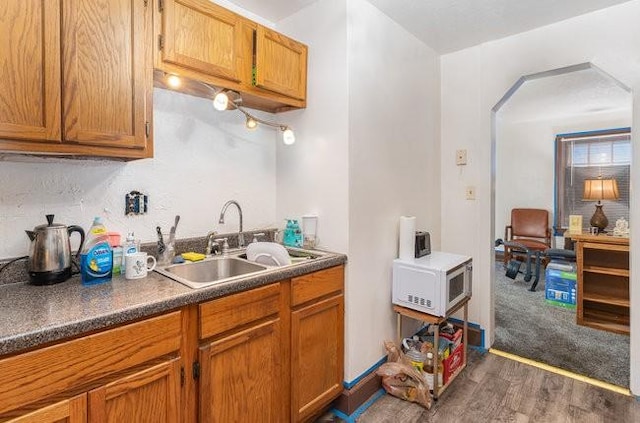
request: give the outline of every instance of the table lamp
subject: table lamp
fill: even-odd
[[[615,179],[603,179],[601,176],[596,179],[586,179],[584,183],[583,200],[590,201],[597,201],[596,209],[590,221],[591,227],[598,227],[598,233],[604,232],[604,230],[608,224],[608,220],[603,212],[602,207],[601,200],[617,200],[619,197],[619,192],[617,182]]]

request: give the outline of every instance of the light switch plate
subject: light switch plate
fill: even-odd
[[[467,150],[465,149],[458,149],[460,150],[456,150],[456,165],[460,166],[461,165],[466,165],[467,163]]]

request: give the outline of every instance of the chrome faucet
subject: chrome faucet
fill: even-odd
[[[217,232],[215,231],[211,231],[206,235],[207,245],[205,251],[205,255],[210,255],[213,251],[214,255],[217,251],[219,254],[220,250],[219,245],[218,245],[214,242],[214,238],[217,234]],[[214,243],[217,248],[214,251]]]
[[[224,219],[225,213],[227,209],[230,205],[234,205],[237,207],[239,215],[239,221],[238,244],[239,247],[244,247],[243,221],[243,217],[242,210],[238,202],[234,200],[230,200],[225,203],[221,211],[219,220],[218,224],[224,224]]]

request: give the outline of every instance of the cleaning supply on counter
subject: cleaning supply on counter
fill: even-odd
[[[123,249],[120,243],[121,237],[120,233],[116,232],[108,232],[109,243],[111,247],[113,252],[113,256],[112,275],[116,276],[121,274],[123,267]]]
[[[293,219],[287,219],[287,223],[284,231],[283,242],[285,246],[302,248],[303,243],[303,238],[302,231],[299,225],[297,220]]]
[[[113,258],[112,275],[117,276],[122,274],[123,264],[123,257],[124,259],[123,251],[123,247],[119,246],[113,246],[112,248],[113,254]]]
[[[113,252],[109,242],[109,236],[105,227],[100,217],[96,217],[87,235],[87,238],[81,253],[81,280],[83,285],[91,285],[110,281],[112,277],[113,259]]]
[[[194,261],[198,261],[202,260],[206,257],[204,254],[193,252],[188,252],[180,254],[182,255],[180,256],[185,259],[193,262]]]
[[[135,239],[134,233],[130,231],[127,235],[127,237],[124,246],[124,254],[131,254],[139,252],[139,241]]]

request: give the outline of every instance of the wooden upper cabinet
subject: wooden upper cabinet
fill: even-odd
[[[258,25],[256,30],[255,61],[255,82],[256,86],[300,100],[306,99],[307,51],[306,46],[274,31]]]
[[[63,2],[62,12],[63,56],[63,77],[64,137],[66,141],[88,145],[145,149],[152,111],[151,97],[152,85],[152,49],[148,48],[152,38],[152,16],[151,7],[141,0],[76,0]]]
[[[244,106],[269,112],[278,112],[306,107],[307,46],[297,42],[207,0],[155,0],[154,33],[156,40],[154,51],[155,84],[160,87],[174,89],[194,95],[209,98],[213,96],[214,90],[204,85],[233,90],[241,93]],[[184,78],[180,88],[174,88],[167,84],[167,74],[175,74]]]
[[[166,62],[193,70],[209,76],[218,77],[234,81],[239,81],[240,77],[242,54],[242,25],[243,19],[238,15],[212,3],[207,0],[163,0],[161,7],[161,31],[158,42],[162,62]]]
[[[36,141],[61,141],[60,72],[60,1],[43,0],[0,1],[0,70],[0,138],[25,139]]]

